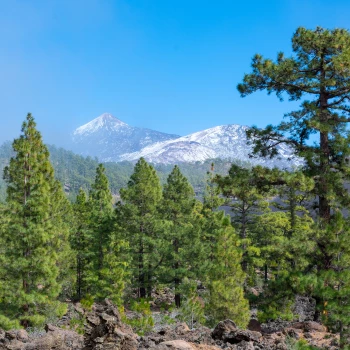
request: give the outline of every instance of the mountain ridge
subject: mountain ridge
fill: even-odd
[[[76,148],[75,151],[83,155],[97,156],[103,162],[136,161],[141,157],[154,164],[174,164],[184,162],[194,162],[217,158],[229,160],[237,160],[249,162],[253,165],[261,165],[269,167],[290,168],[299,166],[303,164],[303,160],[294,156],[292,150],[284,145],[277,145],[279,155],[276,159],[260,158],[249,158],[252,148],[247,142],[246,132],[250,127],[237,124],[220,125],[183,136],[163,133],[149,129],[132,127],[108,113],[105,113],[86,124],[76,129],[73,134],[73,144],[82,146],[83,152]]]
[[[132,127],[109,113],[103,113],[103,114],[89,122],[79,127],[72,133],[71,138],[70,149],[75,152],[82,155],[96,157],[103,161],[119,161],[122,154],[136,152],[153,143],[178,138],[179,135],[168,134],[145,128]]]

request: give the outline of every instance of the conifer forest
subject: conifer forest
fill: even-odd
[[[3,164],[2,201],[0,205],[0,328],[7,331],[15,329],[34,330],[43,329],[46,324],[59,322],[78,303],[83,309],[90,310],[107,299],[117,307],[123,321],[142,337],[153,330],[159,322],[169,325],[184,321],[191,330],[203,326],[213,329],[220,321],[231,319],[239,330],[246,330],[253,319],[262,324],[295,320],[298,313],[295,308],[296,297],[314,301],[313,320],[340,337],[334,348],[349,349],[350,329],[350,200],[348,189],[350,178],[350,104],[350,32],[344,29],[306,29],[300,26],[292,36],[292,53],[289,57],[279,52],[274,60],[257,54],[252,58],[250,70],[237,85],[240,96],[247,99],[258,90],[283,100],[298,101],[299,109],[289,111],[277,125],[268,125],[263,129],[252,126],[246,133],[253,148],[252,157],[278,158],[277,146],[285,144],[293,149],[294,155],[304,159],[303,165],[292,169],[270,168],[241,163],[225,164],[219,160],[203,163],[201,179],[187,168],[185,176],[181,164],[170,167],[165,175],[154,165],[141,158],[136,163],[112,164],[81,158],[81,169],[88,169],[89,174],[78,170],[68,180],[52,159],[32,113],[26,116],[19,135],[7,149],[11,159]],[[80,316],[71,325],[71,329],[80,330],[84,327],[84,317]],[[287,349],[316,349],[304,343],[297,341]],[[166,295],[160,303],[155,299],[158,295]],[[77,157],[72,166],[79,167]],[[51,154],[59,151],[53,147]],[[138,317],[130,317],[131,311]]]

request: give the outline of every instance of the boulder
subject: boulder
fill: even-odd
[[[261,323],[259,321],[255,319],[251,319],[247,327],[248,329],[252,331],[256,331],[261,333],[262,331]]]
[[[0,350],[52,350],[56,349],[63,350],[73,350],[82,349],[83,345],[83,336],[79,335],[75,332],[55,327],[51,325],[47,325],[45,328],[46,332],[43,336],[36,338],[30,337],[25,330],[17,330],[5,332],[3,331],[0,332]]]
[[[239,350],[254,350],[255,348],[253,342],[242,341],[241,343],[240,341],[240,343],[236,345],[236,349]]]
[[[159,350],[220,350],[220,348],[219,347],[206,344],[198,344],[187,342],[183,340],[174,340],[172,341],[168,341],[160,343],[159,345],[154,347],[150,347],[150,349]]]
[[[297,315],[296,321],[302,322],[305,321],[313,321],[315,316],[316,304],[316,302],[314,298],[297,295],[295,298],[295,302],[292,310],[293,314]]]
[[[161,350],[195,350],[195,348],[189,343],[183,340],[175,340],[171,341],[161,342],[157,348]]]
[[[118,310],[109,300],[105,300],[105,302],[100,304],[94,305],[92,311],[87,314],[87,324],[85,328],[84,345],[84,350],[98,350],[102,349],[107,350],[136,350],[138,346],[138,337],[132,330],[130,326],[123,324]]]
[[[175,326],[175,332],[179,335],[183,335],[189,332],[190,332],[190,328],[188,326],[185,322],[183,322]]]
[[[307,321],[309,322],[304,322],[304,327],[305,331],[310,332],[310,331],[323,332],[327,332],[327,328],[321,324],[313,321]]]
[[[206,327],[199,327],[195,329],[189,329],[186,323],[177,323],[174,327],[166,326],[156,331],[148,333],[146,336],[140,337],[139,342],[139,349],[147,348],[151,348],[155,345],[159,345],[161,343],[169,341],[179,340],[183,340],[189,343],[194,344],[211,345],[215,345],[215,342],[211,336],[211,330]]]
[[[237,327],[235,323],[231,320],[227,319],[218,323],[211,334],[213,339],[217,339],[222,340],[225,334],[236,331],[237,329]]]
[[[261,337],[262,336],[260,332],[251,331],[247,330],[243,330],[237,329],[239,330],[232,331],[228,333],[224,334],[222,340],[229,343],[233,344],[237,344],[243,341],[248,342],[259,342]]]

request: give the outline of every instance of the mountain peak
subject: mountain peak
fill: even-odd
[[[109,123],[123,125],[128,125],[112,115],[113,114],[108,113],[104,113],[102,114],[90,122],[90,123],[95,122],[103,123],[104,124]]]
[[[75,130],[73,134],[74,136],[93,133],[101,129],[104,129],[108,131],[114,131],[124,126],[128,126],[128,125],[112,115],[113,114],[108,113],[104,113],[99,116],[86,124],[81,126]]]

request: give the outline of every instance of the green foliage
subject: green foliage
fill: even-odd
[[[329,221],[331,214],[331,206],[349,205],[349,195],[343,192],[343,180],[349,178],[349,169],[347,159],[350,154],[349,142],[350,138],[347,126],[350,111],[348,105],[350,83],[347,72],[350,66],[350,33],[344,29],[327,30],[319,27],[314,30],[310,30],[300,27],[295,31],[292,40],[293,57],[286,58],[283,53],[279,53],[275,62],[270,59],[265,59],[259,54],[255,55],[252,62],[253,73],[244,75],[243,83],[238,85],[238,89],[243,97],[256,91],[265,90],[270,94],[274,92],[281,101],[286,94],[290,100],[302,100],[301,109],[287,114],[286,119],[277,126],[268,126],[265,130],[251,129],[248,133],[254,145],[254,152],[263,156],[277,156],[277,149],[275,145],[284,143],[295,149],[295,154],[305,157],[307,174],[316,179],[314,193],[319,196],[319,214],[322,219]],[[307,142],[312,134],[319,134],[319,143],[314,143]]]
[[[297,340],[294,339],[290,337],[287,337],[286,340],[287,350],[318,350],[319,348],[312,346],[308,345],[308,343],[305,339]]]
[[[300,276],[297,282],[303,292],[312,294],[318,302],[317,306],[324,323],[334,330],[340,332],[342,337],[345,336],[344,330],[349,324],[350,302],[350,250],[348,242],[350,238],[349,219],[344,217],[340,212],[336,212],[332,221],[325,227],[318,225],[315,230],[315,240],[318,246],[322,245],[323,249],[318,249],[313,253],[316,254],[314,261],[309,258],[315,264],[313,269],[305,276]]]
[[[159,179],[153,167],[142,158],[137,163],[126,188],[121,190],[121,198],[124,203],[118,202],[116,206],[116,226],[118,234],[128,243],[130,260],[130,266],[129,270],[132,277],[132,285],[138,287],[138,295],[143,298],[150,295],[158,269],[163,259],[161,248],[161,239],[163,228],[163,224],[158,214],[158,206],[162,198],[162,191]]]
[[[132,301],[130,308],[136,313],[136,316],[131,318],[124,318],[123,321],[130,325],[137,334],[141,336],[148,332],[152,330],[154,326],[154,320],[150,308],[150,303],[147,299],[141,298],[142,299]]]
[[[197,292],[197,281],[192,281],[187,278],[185,278],[181,287],[182,294],[184,297],[184,301],[179,309],[179,313],[177,317],[182,321],[187,323],[187,324],[191,330],[196,326],[203,324],[205,320],[204,311],[204,300],[201,300]]]
[[[216,233],[216,240],[213,252],[211,266],[207,277],[207,281],[209,292],[207,309],[209,318],[208,323],[212,326],[224,319],[233,319],[240,327],[245,328],[249,321],[250,317],[248,301],[245,299],[243,286],[245,281],[246,276],[243,272],[240,264],[242,255],[238,247],[239,243],[233,228],[230,223],[230,218],[222,212],[214,212],[211,216],[211,222],[215,221],[217,226]]]
[[[166,238],[165,257],[163,267],[163,274],[169,283],[174,283],[175,293],[175,305],[180,308],[181,302],[180,285],[185,277],[190,278],[198,273],[202,250],[200,236],[200,226],[198,220],[198,214],[200,210],[200,205],[195,200],[193,188],[182,174],[178,166],[175,166],[170,174],[164,187],[160,213],[167,224],[166,233]]]
[[[170,316],[166,314],[161,314],[161,318],[160,323],[162,325],[171,325],[176,324],[176,320]]]
[[[70,328],[78,333],[83,335],[85,331],[85,321],[83,317],[78,317],[80,318],[72,318],[70,321]]]
[[[79,300],[86,294],[88,290],[87,279],[87,269],[89,258],[89,248],[90,244],[89,227],[89,209],[87,200],[87,196],[84,190],[80,188],[79,193],[73,206],[74,216],[74,231],[71,237],[71,245],[76,254],[76,295]]]
[[[80,302],[83,308],[87,310],[91,310],[94,303],[94,298],[93,296],[89,294],[85,294],[84,298],[81,299]]]
[[[291,310],[293,305],[293,301],[286,298],[274,299],[272,294],[271,298],[268,303],[263,304],[258,312],[258,316],[259,322],[264,323],[272,320],[276,320],[280,319],[286,321],[291,321],[295,319],[295,316]]]
[[[96,177],[89,194],[89,199],[86,205],[89,212],[86,244],[81,244],[82,253],[86,256],[85,273],[82,279],[83,284],[87,286],[87,292],[92,295],[95,300],[102,300],[108,297],[118,305],[121,305],[124,288],[126,280],[126,270],[128,257],[124,253],[126,242],[115,232],[112,202],[112,196],[109,187],[108,177],[105,174],[105,167],[101,164],[96,168]]]
[[[101,270],[101,278],[100,285],[101,291],[100,298],[109,298],[113,303],[119,307],[121,307],[123,303],[123,296],[125,287],[129,279],[128,264],[129,258],[126,253],[129,244],[124,240],[120,239],[116,232],[112,232],[109,244],[103,251],[104,258],[103,263],[103,267]]]
[[[292,39],[293,56],[286,58],[283,53],[279,53],[276,61],[265,59],[260,55],[255,55],[252,62],[252,73],[246,74],[238,88],[242,96],[246,96],[256,91],[266,90],[268,94],[275,93],[281,101],[285,95],[291,100],[302,100],[300,110],[289,112],[278,126],[269,125],[263,130],[253,128],[247,132],[254,147],[254,154],[271,157],[278,156],[276,145],[286,144],[294,149],[294,154],[305,158],[305,163],[302,169],[302,175],[298,174],[285,177],[282,181],[292,190],[287,198],[289,203],[287,209],[291,215],[291,232],[294,232],[295,243],[302,237],[301,230],[297,233],[296,222],[298,206],[297,202],[300,190],[295,186],[298,182],[302,185],[301,189],[302,195],[309,192],[318,198],[314,214],[316,218],[312,236],[309,230],[306,235],[313,238],[313,248],[304,256],[300,272],[290,273],[290,284],[296,290],[300,290],[316,298],[318,309],[328,323],[340,331],[343,340],[343,329],[349,326],[350,320],[348,310],[348,264],[350,253],[344,243],[349,239],[347,225],[340,212],[349,208],[350,202],[349,192],[344,189],[344,182],[349,180],[350,172],[348,159],[350,155],[350,134],[348,128],[350,117],[349,101],[350,81],[348,75],[350,64],[350,32],[344,29],[329,30],[318,27],[313,31],[300,27],[295,32]],[[318,135],[320,141],[311,143],[309,137],[314,134]]]
[[[250,169],[246,169],[233,164],[229,171],[229,175],[225,176],[216,176],[215,181],[218,185],[222,193],[226,200],[226,205],[230,206],[233,213],[232,220],[233,225],[239,235],[243,252],[242,261],[242,266],[245,272],[249,270],[251,276],[254,276],[254,266],[259,264],[260,249],[252,243],[252,232],[256,222],[256,218],[263,213],[269,210],[268,196],[272,193],[271,186],[261,186],[259,177],[262,167],[257,167]]]
[[[49,144],[50,159],[55,171],[55,178],[59,180],[62,185],[70,201],[74,202],[81,188],[88,193],[94,180],[96,169],[99,163],[96,158],[84,157],[67,150]],[[104,164],[109,182],[111,191],[113,195],[117,195],[121,188],[125,188],[134,169],[134,164],[130,162],[125,161],[116,163],[109,162]],[[194,188],[197,196],[202,196],[205,190],[206,176],[206,172],[213,160],[208,160],[204,162],[188,163],[183,163],[179,165],[181,170]],[[5,166],[8,165],[10,159],[14,154],[10,142],[6,142],[0,146],[0,172],[2,173]],[[166,182],[167,177],[172,170],[173,166],[164,164],[156,164],[154,166],[162,184]],[[223,175],[227,173],[232,163],[232,161],[215,159],[216,172]],[[6,196],[6,184],[0,176],[0,202],[5,202]],[[236,163],[244,167],[251,167],[250,163],[234,160],[232,160]]]
[[[45,319],[45,310],[49,304],[54,303],[61,290],[62,284],[60,268],[64,263],[64,257],[69,254],[68,237],[68,228],[63,219],[64,215],[69,211],[69,207],[60,185],[54,178],[54,172],[49,159],[49,153],[38,131],[33,117],[29,113],[22,127],[22,135],[12,143],[15,155],[5,169],[4,176],[8,184],[7,191],[7,204],[4,214],[6,218],[2,233],[2,240],[5,245],[3,252],[2,266],[0,278],[0,313],[13,321],[18,320],[25,327],[42,323]]]
[[[18,329],[20,328],[20,324],[19,320],[12,320],[5,316],[0,314],[0,328],[6,330],[14,329]]]

